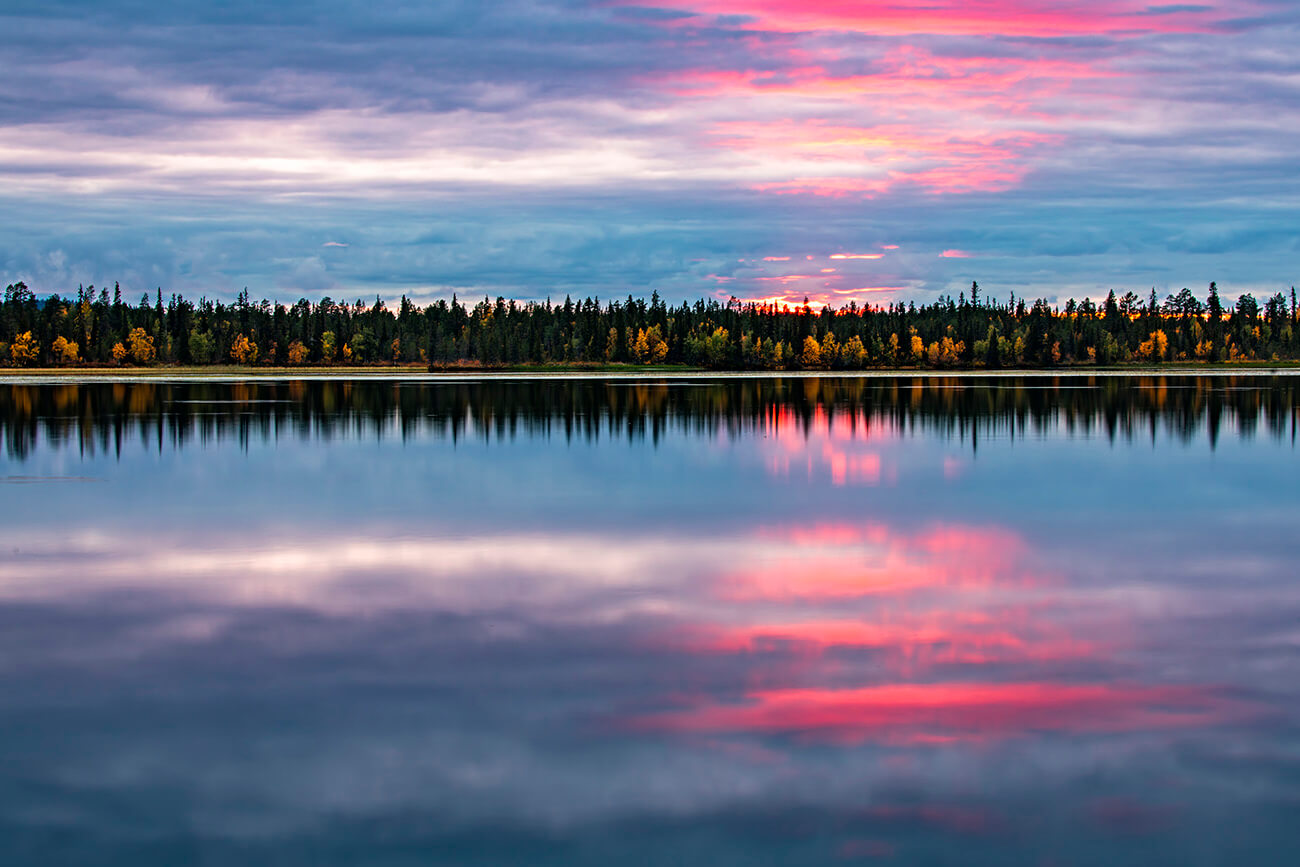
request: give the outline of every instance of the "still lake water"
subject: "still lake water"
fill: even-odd
[[[1300,829],[1300,462],[1295,443],[1300,377],[546,380],[0,385],[0,848],[5,864],[520,864],[1278,864],[1294,860]]]

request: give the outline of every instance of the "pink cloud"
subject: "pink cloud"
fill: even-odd
[[[1006,190],[1018,183],[1029,169],[1024,159],[1038,148],[1059,141],[1059,136],[1035,132],[967,133],[960,135],[946,131],[917,129],[898,124],[861,128],[836,124],[784,121],[765,122],[727,122],[714,126],[714,146],[776,161],[783,165],[802,164],[813,169],[818,163],[861,164],[864,175],[796,176],[753,184],[753,188],[765,192],[836,197],[855,195],[869,198],[906,185],[932,194]],[[879,254],[839,254],[846,258],[881,258]]]
[[[822,279],[820,275],[788,274],[790,275],[759,277],[753,278],[757,282],[774,282],[784,284],[793,283],[808,280]]]
[[[1182,33],[1213,31],[1223,13],[1211,8],[1190,6],[1157,16],[1150,15],[1147,0],[1067,0],[1058,3],[1053,0],[662,0],[658,5],[706,15],[740,15],[757,20],[739,26],[751,30],[794,32],[813,30],[847,30],[879,35],[908,35],[925,34],[966,36],[994,34],[1027,37],[1047,37],[1109,34],[1118,35],[1155,32]],[[680,26],[698,26],[693,21]]]
[[[940,255],[941,258],[971,258],[972,254],[969,252],[957,249],[948,249],[943,251]]]

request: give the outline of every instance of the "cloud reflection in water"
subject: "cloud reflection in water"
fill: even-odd
[[[94,475],[97,486],[28,486],[0,507],[0,755],[0,839],[25,860],[133,863],[191,860],[201,850],[217,863],[413,862],[605,864],[637,851],[647,862],[826,863],[838,858],[980,863],[1136,863],[1283,850],[1300,786],[1294,544],[1276,529],[1295,519],[1294,462],[1286,440],[1225,435],[1219,446],[1070,437],[1059,424],[1013,442],[994,413],[975,452],[949,434],[926,386],[828,410],[801,382],[752,423],[704,425],[683,393],[652,387],[640,399],[664,408],[658,439],[553,437],[534,417],[511,437],[446,439],[430,426],[387,441],[360,423],[276,439],[138,437],[82,455],[33,435],[9,458],[13,475]],[[1124,498],[1119,478],[1187,507],[1168,515]],[[358,478],[383,480],[381,520],[356,506]],[[879,480],[834,469],[871,453],[880,460]],[[707,398],[740,416],[743,387]],[[771,473],[773,455],[787,455],[795,472]],[[964,456],[959,478],[946,470],[955,448]],[[348,399],[380,401],[360,385]]]

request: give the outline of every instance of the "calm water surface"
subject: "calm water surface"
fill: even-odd
[[[798,379],[643,381],[334,382],[0,385],[0,852],[13,864],[521,864],[1279,864],[1294,860],[1300,824],[1300,471],[1295,439],[1300,378]]]

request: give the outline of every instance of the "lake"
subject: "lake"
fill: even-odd
[[[212,865],[1017,864],[1051,865],[1278,864],[1294,858],[1300,809],[1300,468],[1295,446],[1300,376],[806,377],[74,382],[0,385],[0,849],[12,864]]]

